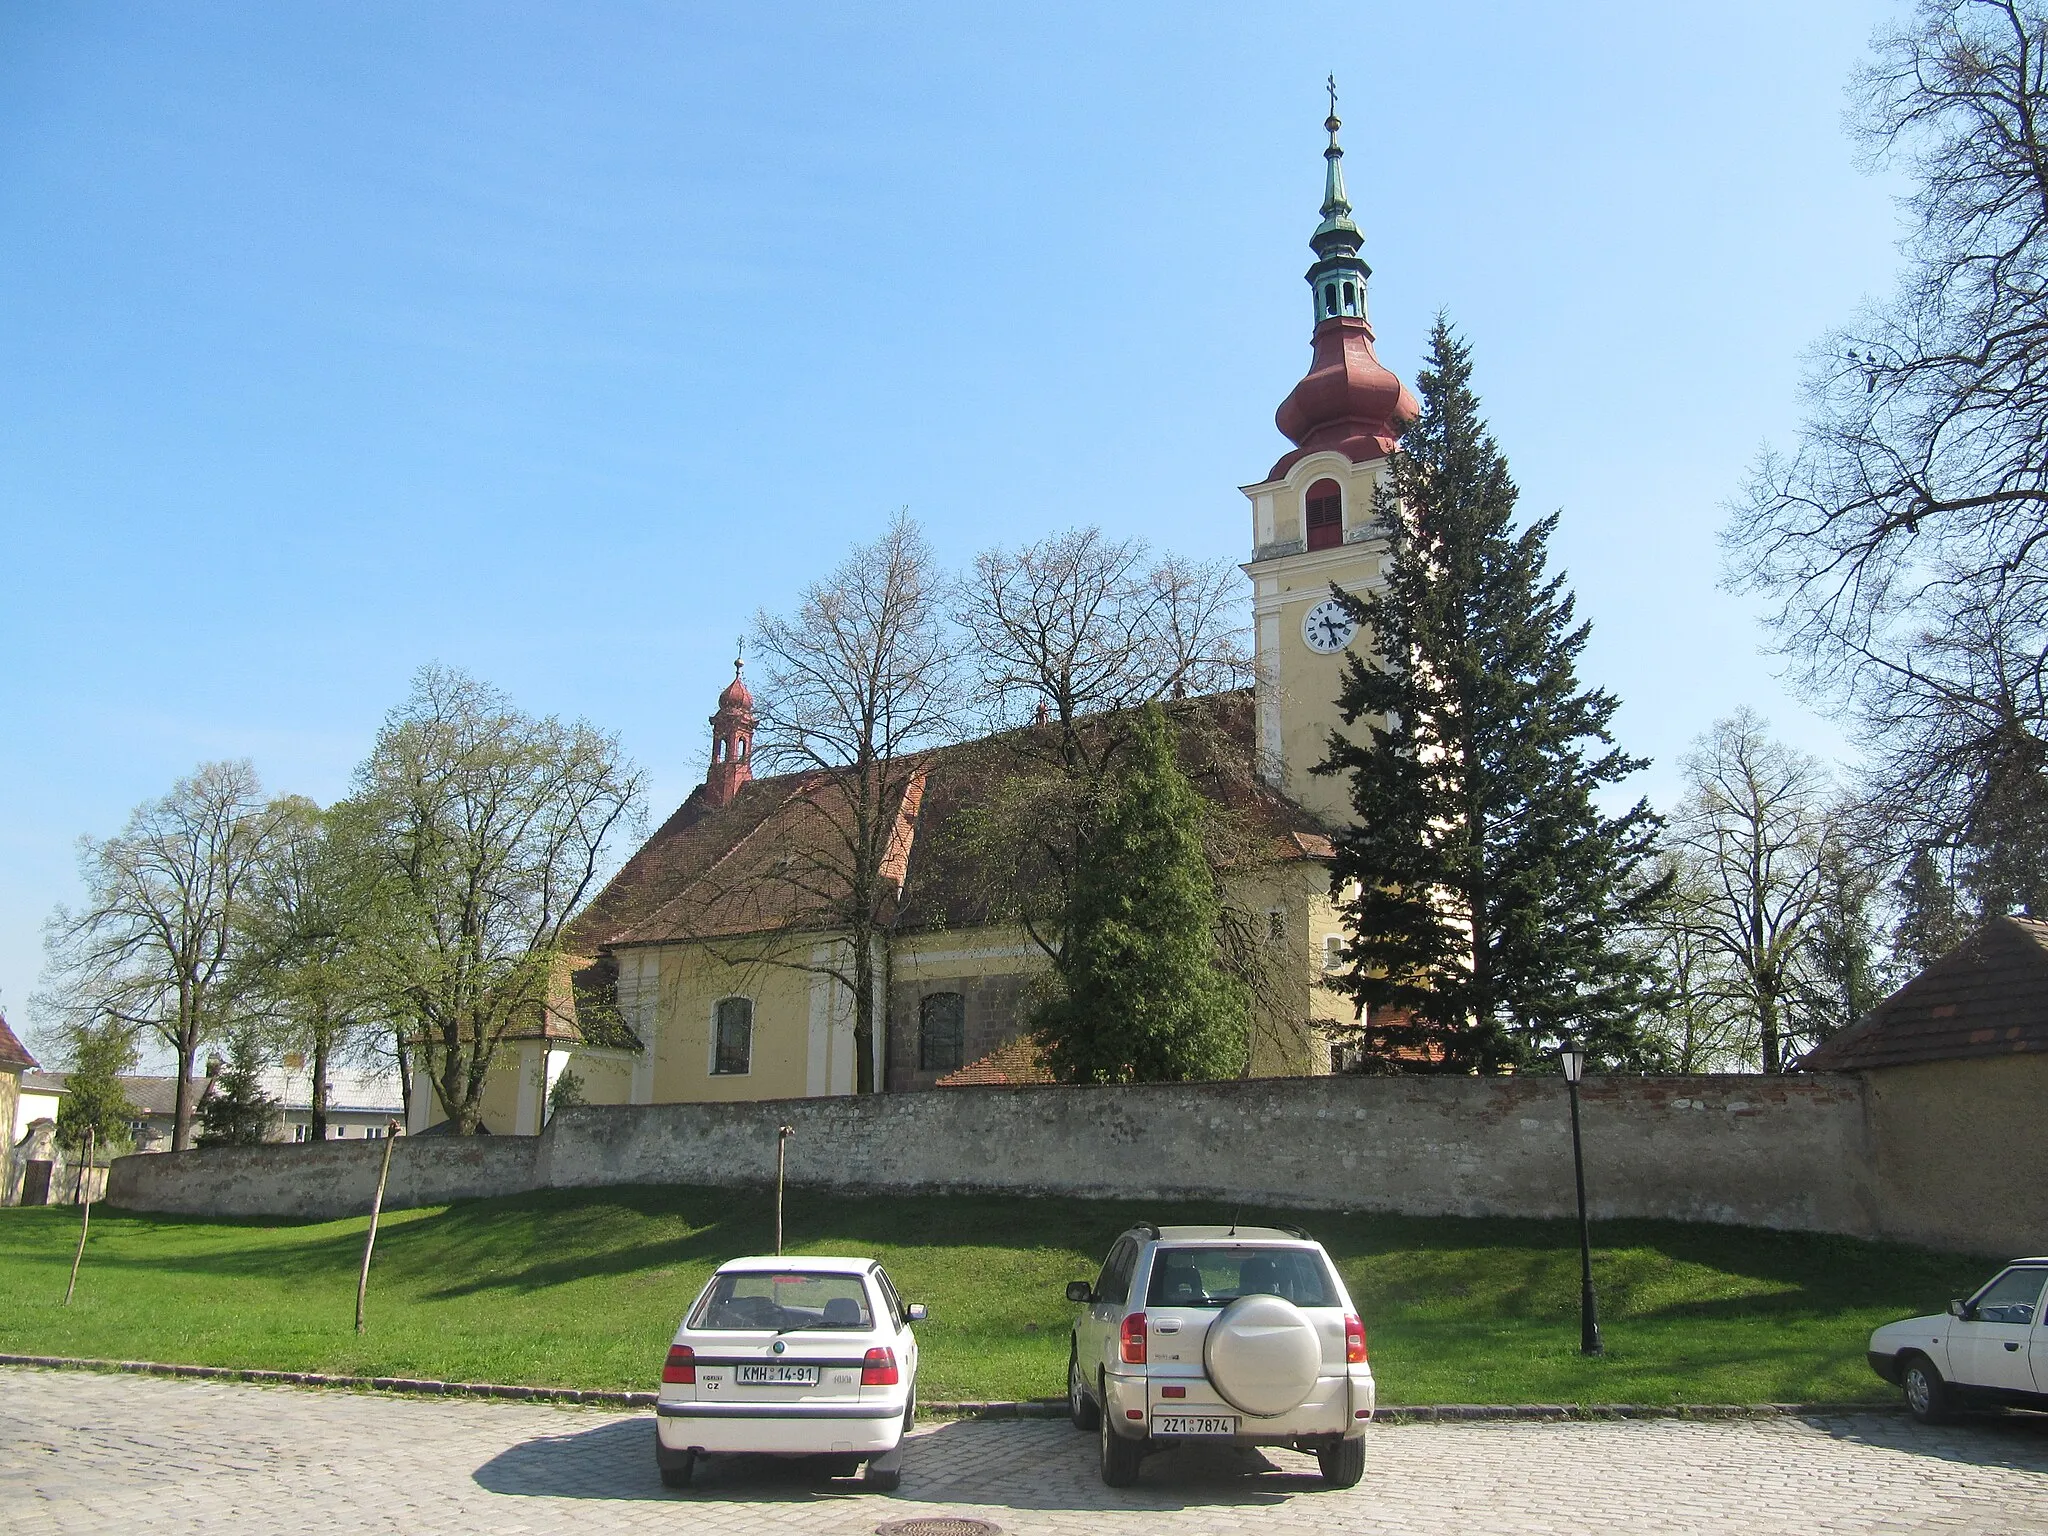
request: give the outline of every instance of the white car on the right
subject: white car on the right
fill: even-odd
[[[1939,1423],[1961,1408],[2013,1406],[2048,1409],[2048,1312],[2044,1312],[2044,1288],[2048,1288],[2048,1256],[2014,1260],[1969,1299],[1952,1301],[1947,1312],[1903,1320],[1876,1328],[1869,1342],[1868,1361],[1878,1376],[1903,1388],[1909,1410],[1921,1423]]]

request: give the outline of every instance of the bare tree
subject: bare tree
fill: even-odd
[[[38,1010],[75,1028],[108,1019],[153,1033],[175,1057],[177,1077],[173,1150],[190,1147],[195,1104],[191,1069],[203,1044],[223,1031],[236,1015],[231,977],[241,912],[273,827],[254,769],[246,760],[206,763],[162,797],[136,808],[119,837],[80,839],[78,860],[88,899],[77,912],[59,906],[45,928],[48,964]]]
[[[1727,966],[1730,992],[1756,1042],[1763,1071],[1782,1071],[1811,985],[1814,951],[1829,893],[1822,861],[1829,831],[1827,775],[1819,761],[1770,739],[1764,720],[1746,709],[1716,724],[1683,760],[1691,791],[1670,820],[1670,840],[1688,885],[1697,895],[1687,917],[1691,933]]]
[[[876,1091],[877,992],[888,980],[887,944],[900,891],[905,828],[914,819],[926,765],[919,752],[955,735],[964,704],[954,642],[945,622],[944,587],[923,534],[907,513],[898,513],[875,543],[857,548],[829,576],[806,587],[793,615],[757,614],[754,641],[766,664],[754,756],[767,768],[803,775],[796,793],[808,835],[789,842],[773,876],[783,887],[787,931],[842,933],[845,943],[814,962],[808,937],[756,949],[756,959],[833,976],[853,997],[857,1092]]]
[[[1810,410],[1796,451],[1762,458],[1728,533],[1733,580],[1777,598],[1776,632],[1811,687],[1855,702],[1908,841],[1953,842],[1967,825],[2021,801],[2048,804],[2038,770],[2048,726],[2041,699],[2048,662],[2048,76],[2048,14],[2038,0],[1922,0],[1909,23],[1880,37],[1874,62],[1857,78],[1858,131],[1872,164],[1899,164],[1912,176],[1906,273],[1897,296],[1821,342],[1808,377]]]
[[[1632,945],[1649,957],[1660,980],[1656,1005],[1642,1021],[1646,1043],[1659,1046],[1669,1070],[1684,1073],[1710,1072],[1741,1064],[1754,1044],[1750,1015],[1743,1005],[1744,991],[1728,951],[1715,937],[1719,914],[1716,905],[1717,884],[1704,861],[1693,855],[1667,851],[1658,861],[1658,876],[1669,880],[1667,894],[1647,914],[1632,936]]]
[[[983,551],[955,599],[990,726],[999,730],[980,760],[981,791],[961,819],[963,849],[992,914],[1018,923],[1057,967],[1071,942],[1073,880],[1101,806],[1130,750],[1142,706],[1244,687],[1252,678],[1241,574],[1226,562],[1196,563],[1173,555],[1154,560],[1145,544],[1086,527],[1010,550]],[[1205,796],[1203,845],[1224,900],[1218,937],[1225,969],[1245,986],[1261,1013],[1275,1016],[1288,991],[1273,972],[1264,914],[1230,901],[1223,874],[1249,860],[1255,840],[1224,806]],[[1227,743],[1214,739],[1214,721],[1201,712],[1179,711],[1173,721],[1190,757],[1226,771]]]
[[[1172,557],[1148,564],[1148,548],[1138,540],[1113,541],[1095,527],[1059,534],[1011,552],[998,548],[981,553],[960,592],[958,619],[970,636],[982,694],[994,725],[1020,725],[1039,718],[1058,727],[1054,741],[1063,767],[1093,774],[1128,741],[1128,732],[1082,728],[1083,719],[1134,711],[1145,703],[1243,685],[1251,678],[1236,571],[1225,563],[1203,565]]]
[[[410,698],[388,716],[369,757],[357,771],[355,793],[333,810],[332,836],[345,847],[361,884],[346,958],[386,1019],[392,1021],[458,1135],[477,1132],[487,1074],[507,1037],[540,1019],[561,951],[562,930],[605,870],[613,838],[641,820],[643,776],[622,754],[618,739],[587,724],[526,716],[496,689],[454,669],[430,665],[417,673]]]

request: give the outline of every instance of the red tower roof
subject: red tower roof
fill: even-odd
[[[1343,453],[1356,464],[1385,457],[1396,447],[1402,424],[1419,416],[1420,406],[1399,379],[1380,363],[1373,350],[1374,334],[1367,317],[1366,288],[1372,271],[1361,255],[1362,240],[1344,184],[1334,77],[1329,81],[1331,112],[1323,125],[1329,136],[1321,220],[1309,241],[1318,259],[1306,272],[1316,321],[1311,368],[1278,409],[1275,424],[1297,447],[1277,462],[1268,478],[1279,479],[1306,454],[1327,449]]]
[[[1397,444],[1402,423],[1419,415],[1420,407],[1412,393],[1374,354],[1371,324],[1362,316],[1333,316],[1322,321],[1314,332],[1311,368],[1276,411],[1276,425],[1297,447],[1277,462],[1268,478],[1279,479],[1304,455],[1326,449],[1342,452],[1354,462],[1365,462],[1387,456]]]
[[[718,708],[722,711],[752,712],[753,702],[751,694],[743,681],[741,674],[743,662],[735,661],[735,678],[719,695]]]

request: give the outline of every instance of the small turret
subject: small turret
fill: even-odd
[[[714,806],[729,803],[741,786],[751,780],[751,747],[756,723],[752,697],[743,680],[743,659],[736,658],[734,679],[719,695],[717,712],[710,718],[713,734],[712,755],[704,786]]]

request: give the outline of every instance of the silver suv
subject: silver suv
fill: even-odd
[[[1375,1408],[1375,1390],[1362,1322],[1323,1246],[1295,1227],[1156,1226],[1143,1222],[1117,1238],[1096,1281],[1069,1283],[1067,1299],[1087,1306],[1073,1327],[1068,1386],[1070,1416],[1076,1428],[1099,1435],[1101,1477],[1110,1486],[1129,1485],[1147,1452],[1190,1441],[1286,1446],[1316,1453],[1326,1485],[1344,1489],[1358,1484],[1364,1469],[1364,1433]]]

